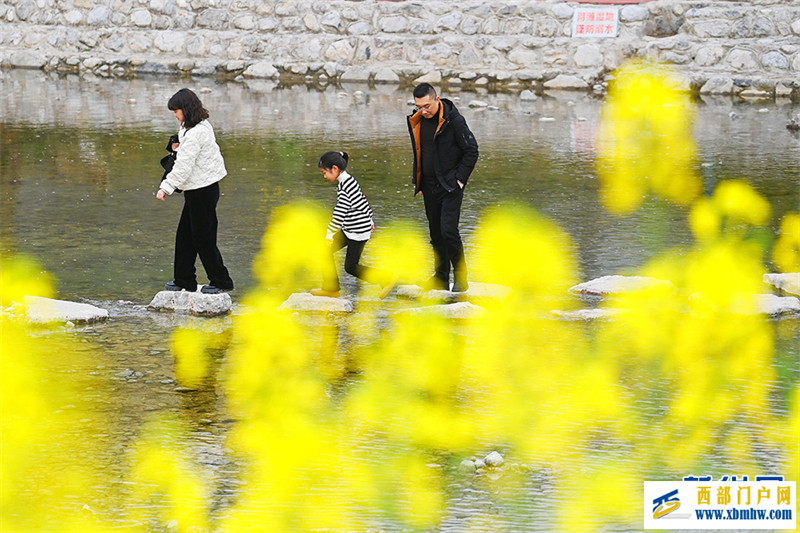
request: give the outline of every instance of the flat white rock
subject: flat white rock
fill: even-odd
[[[277,308],[283,310],[327,312],[340,312],[349,313],[354,311],[353,304],[350,300],[342,298],[336,298],[320,296],[315,296],[308,293],[293,293]]]
[[[406,314],[421,314],[426,313],[435,314],[446,318],[461,319],[469,319],[479,317],[484,315],[488,312],[482,307],[465,301],[447,304],[434,305],[402,310],[395,312],[399,315]]]
[[[418,285],[399,285],[395,288],[397,297],[402,297],[410,299],[418,299],[424,295],[433,298],[437,298],[446,299],[456,297],[494,298],[501,299],[506,298],[511,291],[511,287],[502,285],[478,282],[469,282],[469,290],[462,292],[454,292],[447,290],[431,290],[427,291]]]
[[[782,274],[772,273],[763,274],[763,281],[786,293],[800,296],[800,273],[786,273]]]
[[[569,289],[571,293],[595,295],[600,296],[611,294],[616,294],[630,292],[653,286],[660,285],[672,286],[671,282],[649,277],[633,276],[610,275],[594,279],[574,286]]]
[[[785,314],[800,314],[800,298],[788,296],[784,297],[769,294],[756,295],[760,312],[772,316],[777,316]]]
[[[57,322],[89,323],[107,320],[109,316],[108,311],[89,304],[47,298],[35,296],[24,296],[24,303],[27,322],[34,324],[43,324]]]
[[[181,291],[161,291],[157,293],[147,308],[156,311],[169,311],[192,314],[198,316],[217,316],[229,313],[232,307],[232,301],[228,293],[204,294],[199,289],[195,292]]]

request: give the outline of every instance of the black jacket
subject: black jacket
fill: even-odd
[[[439,125],[434,136],[435,156],[435,170],[436,176],[441,185],[450,193],[459,187],[457,181],[466,184],[479,156],[478,145],[464,118],[452,102],[445,98],[440,98],[439,117]],[[422,116],[420,112],[416,110],[407,120],[414,156],[412,181],[415,185],[415,194],[421,189],[420,141],[420,133]]]

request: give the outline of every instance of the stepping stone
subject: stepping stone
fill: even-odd
[[[757,296],[758,307],[760,312],[774,317],[787,314],[793,315],[800,314],[800,298],[788,296],[783,297],[772,294],[762,294]]]
[[[348,313],[353,312],[354,308],[353,303],[349,300],[342,298],[336,298],[321,296],[316,296],[309,293],[293,293],[289,298],[280,305],[277,309],[299,311],[322,312],[333,312]]]
[[[596,296],[603,296],[631,292],[645,288],[661,285],[672,287],[671,282],[654,278],[637,276],[631,276],[611,275],[594,279],[571,287],[568,291],[574,294],[586,294]]]
[[[45,324],[55,322],[91,323],[108,320],[109,315],[108,311],[89,304],[52,299],[34,296],[24,296],[24,303],[27,322],[33,324]]]
[[[449,290],[426,290],[417,285],[399,285],[395,288],[397,297],[401,297],[411,299],[418,299],[424,296],[431,298],[443,299],[464,298],[474,297],[475,298],[493,298],[502,299],[506,298],[511,291],[511,287],[501,285],[478,282],[470,282],[468,291],[462,292],[453,292]]]
[[[773,286],[780,291],[793,295],[800,296],[800,273],[787,273],[783,274],[771,273],[763,274],[763,281],[768,284]]]
[[[185,291],[162,291],[158,292],[148,306],[149,311],[169,311],[181,313],[188,313],[197,316],[213,317],[228,314],[232,307],[232,301],[229,293],[206,294],[202,293],[199,286],[197,291],[193,292]]]
[[[435,314],[445,318],[460,319],[470,319],[480,317],[488,312],[482,307],[465,301],[454,303],[428,306],[397,311],[395,315],[412,314]]]

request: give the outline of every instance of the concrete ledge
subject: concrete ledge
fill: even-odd
[[[407,315],[434,314],[445,318],[458,319],[471,319],[483,316],[488,313],[484,308],[469,302],[456,302],[456,303],[428,306],[397,311],[394,315]]]

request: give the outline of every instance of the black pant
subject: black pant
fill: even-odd
[[[199,189],[184,191],[184,205],[176,234],[174,268],[174,280],[175,284],[190,291],[196,290],[197,284],[195,264],[198,254],[211,284],[221,289],[229,290],[233,289],[233,283],[216,244],[218,223],[216,213],[216,206],[219,199],[219,184],[215,183]]]
[[[449,285],[450,269],[452,264],[455,282],[462,284],[467,283],[467,271],[461,238],[458,227],[463,196],[463,189],[457,187],[454,191],[450,192],[443,188],[436,178],[430,178],[424,177],[422,183],[422,190],[426,214],[429,224],[430,235],[435,257],[435,277]]]
[[[392,279],[392,274],[385,270],[359,265],[360,258],[367,241],[357,241],[347,238],[341,230],[334,234],[332,243],[324,254],[323,269],[323,281],[322,288],[327,291],[335,292],[340,289],[339,280],[334,258],[334,253],[346,246],[345,263],[344,267],[346,272],[360,279],[373,284],[386,285]]]

